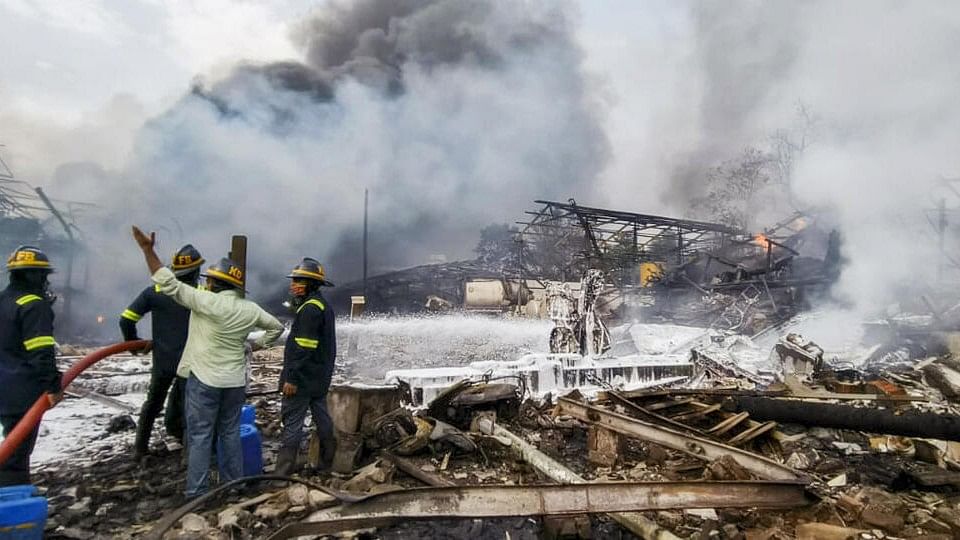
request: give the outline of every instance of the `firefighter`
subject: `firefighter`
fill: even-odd
[[[138,227],[132,227],[133,235],[142,251],[154,283],[159,285],[160,291],[191,311],[187,340],[177,370],[178,375],[187,379],[185,387],[185,406],[188,466],[185,496],[192,499],[206,492],[209,482],[209,465],[215,437],[219,451],[220,481],[225,484],[242,476],[242,452],[240,434],[240,414],[246,395],[246,365],[245,348],[247,335],[257,327],[266,331],[256,343],[255,347],[263,347],[279,338],[285,328],[279,321],[256,304],[241,297],[245,282],[245,271],[239,264],[226,258],[209,267],[200,275],[207,278],[207,290],[201,290],[187,285],[178,280],[172,271],[164,266],[154,251],[155,234],[146,235]]]
[[[153,359],[149,389],[139,417],[133,459],[138,462],[147,454],[153,425],[163,406],[169,391],[169,397],[164,416],[164,423],[167,434],[181,442],[184,432],[183,398],[186,379],[177,376],[177,368],[187,339],[190,311],[159,291],[159,286],[151,285],[143,290],[121,315],[119,323],[123,338],[128,341],[139,339],[136,324],[148,313],[152,313],[152,345]],[[201,266],[205,261],[199,252],[191,244],[187,244],[174,254],[170,267],[178,280],[192,287],[197,287]],[[146,353],[148,349],[134,353]]]
[[[51,407],[62,399],[61,376],[56,367],[53,331],[53,298],[48,292],[48,276],[54,270],[46,254],[36,247],[20,246],[10,255],[6,267],[9,273],[9,284],[0,295],[0,379],[4,388],[0,395],[0,420],[5,434],[10,432],[39,397],[45,395]],[[39,427],[37,425],[6,463],[0,464],[0,486],[30,484],[30,457],[36,441]]]
[[[332,464],[336,444],[332,422],[326,408],[326,398],[331,382],[336,354],[335,323],[335,313],[319,290],[324,286],[334,286],[326,280],[323,265],[311,258],[303,258],[287,277],[291,279],[290,292],[293,298],[292,306],[296,313],[284,350],[284,361],[279,383],[282,394],[281,410],[282,424],[282,439],[276,467],[277,474],[288,475],[295,471],[298,452],[302,438],[302,429],[308,408],[311,412],[322,448],[320,469],[328,469]]]

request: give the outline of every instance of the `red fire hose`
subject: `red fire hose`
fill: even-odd
[[[5,463],[19,446],[40,422],[44,413],[51,407],[46,392],[37,399],[37,400],[15,427],[4,439],[0,445],[0,464]],[[94,364],[107,357],[118,353],[142,348],[151,342],[145,340],[137,340],[118,343],[101,349],[89,354],[73,365],[67,372],[62,375],[61,388],[65,390],[70,383],[83,371]]]

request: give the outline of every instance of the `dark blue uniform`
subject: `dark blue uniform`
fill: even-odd
[[[53,332],[54,315],[51,304],[44,296],[42,291],[25,290],[11,284],[0,295],[0,400],[0,418],[5,434],[13,429],[29,408],[45,393],[60,393],[61,376],[56,366]],[[39,429],[35,428],[10,459],[0,466],[0,486],[29,483],[29,461]]]
[[[336,355],[335,313],[319,292],[313,292],[299,307],[285,345],[283,367],[280,378],[280,389],[286,381],[297,386],[296,395],[282,398],[281,409],[283,428],[282,447],[292,449],[298,448],[302,437],[302,429],[307,410],[311,411],[323,449],[322,465],[329,466],[332,462],[335,443],[332,423],[326,408],[326,396],[331,383]]]
[[[163,404],[172,385],[173,387],[164,417],[166,432],[172,436],[182,440],[184,425],[183,401],[185,380],[175,375],[187,338],[190,314],[188,309],[179,305],[171,298],[157,291],[154,285],[143,290],[140,294],[121,315],[120,328],[126,341],[139,339],[135,325],[148,313],[152,313],[153,363],[151,371],[151,383],[139,418],[135,448],[138,453],[146,453],[155,419],[163,408]]]

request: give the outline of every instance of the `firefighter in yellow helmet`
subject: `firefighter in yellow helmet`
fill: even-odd
[[[48,295],[48,276],[54,270],[46,254],[35,246],[20,246],[9,257],[6,267],[9,273],[9,284],[0,294],[0,379],[4,387],[0,395],[0,420],[5,434],[10,432],[39,397],[45,394],[52,407],[62,398],[60,382],[62,377],[56,366],[54,345],[52,300]],[[29,469],[30,459],[36,440],[39,426],[37,426],[6,462],[0,465],[0,486],[5,486],[30,483]]]
[[[279,474],[295,473],[297,456],[302,438],[302,430],[307,411],[311,412],[322,447],[320,469],[328,469],[332,464],[336,443],[332,421],[326,409],[326,398],[332,379],[336,354],[335,317],[334,311],[321,294],[321,287],[334,285],[326,279],[322,265],[313,258],[303,258],[287,277],[291,279],[290,290],[296,315],[284,348],[284,362],[279,382],[282,394],[281,411],[283,434],[275,471]]]
[[[230,482],[242,475],[242,455],[240,439],[240,412],[245,399],[246,371],[245,345],[248,334],[257,327],[266,331],[256,345],[261,347],[276,340],[283,333],[283,325],[274,317],[253,302],[242,298],[240,292],[245,288],[245,269],[226,257],[199,274],[207,278],[207,290],[199,290],[180,281],[172,270],[164,266],[154,250],[155,234],[148,235],[136,227],[132,227],[133,236],[142,251],[153,280],[163,293],[191,311],[186,344],[177,369],[178,376],[186,378],[185,394],[186,435],[188,460],[186,497],[193,498],[207,491],[209,480],[209,463],[215,440],[221,451],[219,459],[220,482]]]
[[[182,441],[184,433],[184,395],[186,379],[175,374],[187,340],[190,311],[160,291],[158,286],[152,284],[143,290],[121,314],[119,325],[125,341],[138,340],[137,324],[147,313],[152,314],[152,363],[150,385],[138,420],[133,459],[137,462],[148,453],[150,438],[155,421],[167,400],[164,417],[165,431],[170,436]],[[173,271],[178,280],[191,287],[197,287],[201,266],[206,261],[192,244],[187,244],[174,254],[169,269]]]

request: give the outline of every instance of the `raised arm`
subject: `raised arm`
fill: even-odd
[[[133,236],[143,253],[154,282],[159,286],[159,292],[170,297],[179,304],[191,310],[207,315],[214,316],[216,312],[212,305],[215,295],[208,291],[201,291],[178,280],[172,271],[164,266],[155,252],[154,248],[155,242],[155,233],[151,232],[149,237],[137,227],[132,227]]]
[[[164,266],[154,250],[155,240],[155,232],[151,232],[148,236],[136,226],[132,226],[132,230],[133,236],[144,255],[146,263],[151,275],[155,274],[158,270]]]

